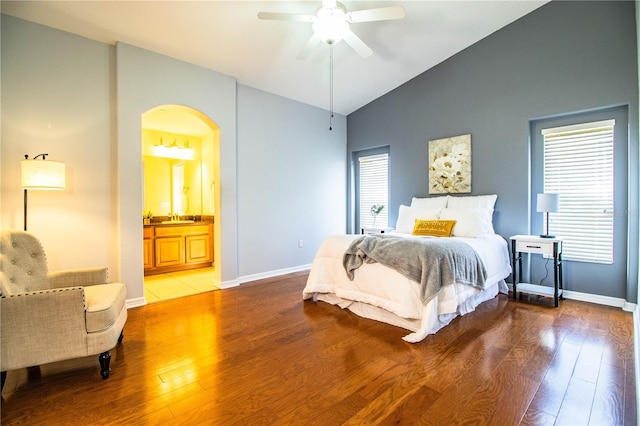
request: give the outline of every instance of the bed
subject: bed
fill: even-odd
[[[507,241],[494,232],[492,221],[493,209],[497,196],[450,196],[423,198],[413,198],[411,205],[400,207],[395,230],[387,238],[404,239],[408,241],[429,240],[436,244],[440,241],[470,247],[482,264],[484,274],[479,282],[444,282],[434,295],[425,300],[423,290],[425,284],[408,277],[405,271],[400,271],[379,262],[360,262],[349,278],[345,253],[369,237],[360,235],[332,235],[324,240],[315,256],[303,294],[303,300],[330,303],[351,311],[360,316],[391,324],[412,331],[402,339],[412,343],[419,342],[448,324],[456,317],[471,312],[480,304],[495,297],[499,293],[509,293],[505,280],[511,271]],[[440,229],[433,230],[433,223],[450,226],[450,237],[432,235],[448,231]],[[430,228],[425,232],[418,232],[421,228]]]

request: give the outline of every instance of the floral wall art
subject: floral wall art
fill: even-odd
[[[471,193],[471,134],[452,137],[429,141],[429,194],[462,193]]]

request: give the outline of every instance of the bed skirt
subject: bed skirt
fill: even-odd
[[[480,304],[495,297],[499,293],[508,294],[508,287],[504,279],[471,296],[458,306],[457,312],[438,314],[438,307],[441,295],[438,295],[425,306],[422,319],[410,319],[401,317],[376,306],[362,302],[343,299],[331,293],[314,293],[313,301],[321,301],[339,306],[344,309],[348,309],[359,316],[403,328],[413,332],[403,337],[406,342],[415,343],[422,341],[425,337],[438,331],[447,325],[458,316],[464,315],[473,311]],[[461,284],[455,284],[452,286],[464,286]]]

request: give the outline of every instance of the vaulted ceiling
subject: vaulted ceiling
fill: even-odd
[[[1,1],[1,9],[3,13],[110,44],[120,41],[233,76],[242,84],[325,109],[329,109],[329,46],[319,44],[305,61],[295,58],[312,34],[311,23],[258,20],[257,15],[259,11],[314,14],[319,5],[319,1]],[[401,20],[371,22],[352,24],[351,28],[375,53],[363,59],[347,44],[340,42],[334,46],[334,109],[336,113],[349,114],[494,32],[543,5],[548,1],[503,0],[499,1],[343,1],[348,11],[399,5],[405,8],[405,18]]]

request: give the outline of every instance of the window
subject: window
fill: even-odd
[[[570,260],[609,264],[613,263],[614,177],[614,128],[615,120],[606,120],[575,125],[542,129],[543,143],[543,192],[559,194],[559,212],[550,214],[549,233],[564,237],[563,258]]]
[[[364,153],[356,154],[355,168],[356,170],[356,207],[357,225],[358,229],[362,228],[373,227],[382,228],[388,226],[388,213],[389,207],[388,203],[389,195],[389,154],[387,147],[386,152],[370,154]],[[377,215],[372,214],[372,210],[373,206],[384,206]]]

